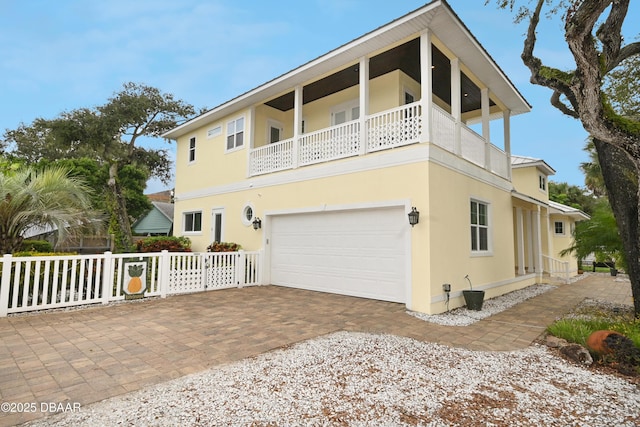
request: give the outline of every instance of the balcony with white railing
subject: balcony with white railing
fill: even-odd
[[[424,116],[419,102],[410,104],[367,116],[362,120],[356,120],[316,131],[303,134],[299,138],[290,139],[252,149],[250,153],[250,176],[255,176],[342,159],[419,143],[422,133]],[[459,142],[456,142],[457,125],[454,118],[440,107],[432,105],[432,143],[504,178],[509,177],[509,167],[507,153],[492,144],[487,144],[484,138],[463,124],[459,125]]]

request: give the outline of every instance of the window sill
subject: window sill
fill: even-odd
[[[225,154],[228,154],[240,151],[244,149],[245,148],[243,144],[242,146],[230,149],[226,149],[225,152]]]
[[[491,257],[493,256],[493,252],[491,251],[472,251],[470,255],[472,257]]]

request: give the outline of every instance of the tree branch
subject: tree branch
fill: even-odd
[[[629,44],[620,49],[619,53],[617,58],[609,64],[606,71],[608,72],[619,65],[622,62],[627,59],[640,54],[640,42],[635,42],[630,44]]]
[[[574,109],[570,108],[560,100],[561,93],[557,91],[554,91],[551,97],[550,101],[551,105],[555,107],[565,114],[573,118],[579,119],[580,117],[578,113]]]
[[[572,104],[574,98],[569,86],[572,75],[547,67],[543,66],[542,61],[533,54],[537,39],[536,35],[536,31],[540,18],[542,8],[546,0],[538,0],[536,7],[531,16],[522,54],[521,55],[523,62],[529,69],[531,73],[530,79],[531,83],[550,88],[559,93],[566,96]]]

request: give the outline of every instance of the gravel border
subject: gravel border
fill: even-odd
[[[321,426],[329,425],[356,426],[384,425],[393,426],[474,426],[478,425],[507,426],[636,426],[640,424],[640,389],[622,378],[587,370],[556,357],[545,347],[534,345],[525,350],[509,352],[479,352],[422,342],[399,336],[346,332],[338,332],[286,348],[86,406],[76,413],[61,414],[33,422],[29,426],[94,426],[98,425],[145,426]]]
[[[496,297],[484,301],[481,311],[468,310],[466,307],[457,308],[441,314],[431,315],[417,312],[407,311],[407,313],[419,319],[436,324],[450,326],[467,326],[505,310],[518,304],[524,301],[556,288],[557,286],[545,284],[537,284]]]

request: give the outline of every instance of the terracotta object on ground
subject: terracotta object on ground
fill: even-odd
[[[610,335],[623,335],[618,332],[610,330],[599,330],[594,332],[587,338],[586,342],[586,346],[592,351],[600,355],[611,354],[614,352],[614,349],[610,348],[606,340]]]

